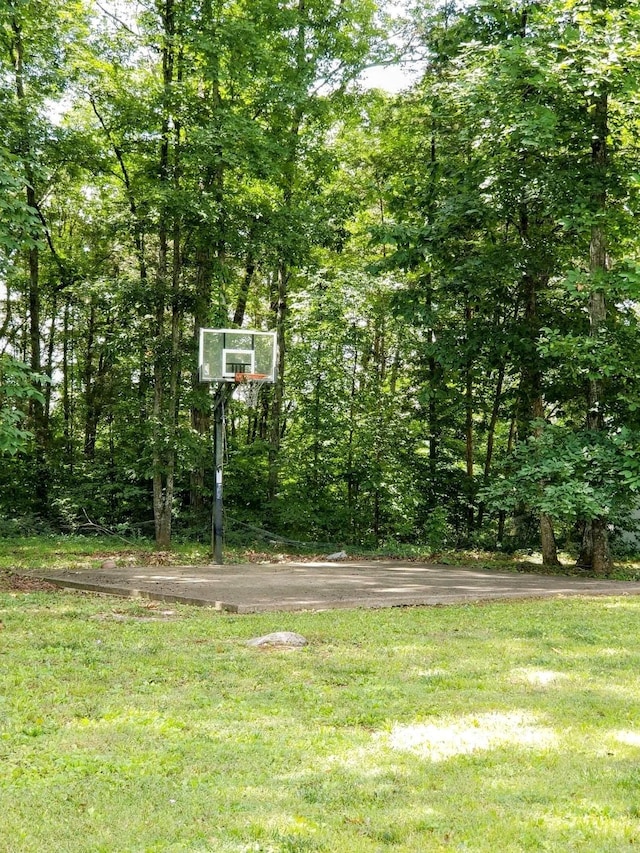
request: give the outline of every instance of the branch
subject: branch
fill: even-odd
[[[143,37],[134,30],[112,12],[106,9],[102,6],[98,0],[94,0],[96,5],[106,16],[114,21],[129,33],[139,40]]]
[[[5,283],[6,301],[6,308],[5,317],[1,326],[0,327],[0,341],[5,341],[6,334],[11,320],[12,312],[10,294],[10,288],[8,282]]]
[[[87,520],[87,524],[82,525],[83,528],[89,527],[99,532],[112,537],[118,538],[130,545],[130,540],[129,540],[112,530],[91,520],[84,508],[83,507],[82,511]]]
[[[62,259],[56,251],[47,223],[46,219],[38,203],[34,201],[34,206],[42,225],[48,246],[53,257],[64,280],[66,280],[68,272]]]
[[[113,137],[103,117],[99,111],[94,96],[89,92],[89,98],[93,111],[97,118],[107,138],[113,149],[122,173],[122,177],[127,191],[127,196],[132,215],[137,219],[137,206],[132,191],[128,170],[124,161],[122,150]]]

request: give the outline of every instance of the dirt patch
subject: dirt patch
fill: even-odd
[[[98,621],[109,621],[124,622],[128,621],[141,622],[154,622],[167,621],[177,616],[176,610],[156,610],[157,606],[152,603],[141,612],[128,612],[115,610],[107,613],[96,614],[93,618]]]
[[[24,593],[41,592],[52,592],[59,591],[59,588],[52,584],[38,578],[34,578],[8,571],[0,571],[0,592],[20,592]]]

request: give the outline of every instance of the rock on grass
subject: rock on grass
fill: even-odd
[[[260,637],[249,640],[246,645],[253,647],[274,647],[276,646],[294,648],[299,648],[308,644],[306,638],[299,634],[292,632],[284,631],[276,632]]]

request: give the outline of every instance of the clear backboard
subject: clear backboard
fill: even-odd
[[[275,382],[276,360],[276,333],[241,329],[201,329],[200,331],[199,350],[199,377],[201,382],[239,382],[246,378],[271,382]]]

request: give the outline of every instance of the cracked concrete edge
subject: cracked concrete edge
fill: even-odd
[[[232,603],[214,600],[205,600],[198,597],[134,588],[114,584],[100,583],[92,583],[88,581],[71,579],[59,576],[42,573],[30,573],[28,577],[35,577],[60,588],[66,588],[89,592],[126,598],[142,598],[169,603],[184,604],[207,607],[220,611],[235,613],[243,612],[239,606]]]

